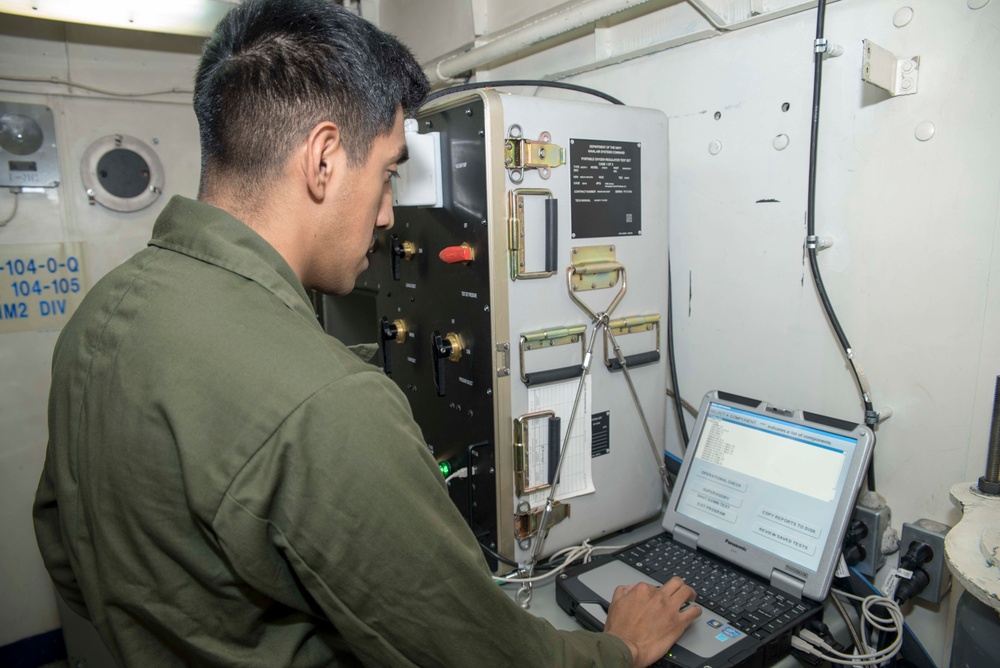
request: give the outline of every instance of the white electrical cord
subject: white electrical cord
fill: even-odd
[[[445,482],[446,484],[455,479],[468,477],[468,467],[464,467],[455,471],[445,478]]]
[[[592,546],[589,541],[585,541],[580,545],[568,547],[558,551],[550,557],[550,562],[556,560],[565,555],[565,560],[557,567],[540,575],[527,577],[513,576],[494,576],[495,580],[504,583],[514,583],[519,584],[540,582],[552,578],[567,568],[576,561],[580,560],[584,563],[588,563],[596,551],[618,551],[627,546]]]
[[[13,194],[13,207],[11,213],[5,218],[0,222],[0,227],[4,227],[10,222],[11,222],[16,214],[18,209],[19,195],[20,189],[10,189]]]
[[[831,594],[841,596],[861,602],[861,637],[865,647],[856,649],[854,654],[847,654],[836,650],[814,633],[804,630],[792,638],[792,646],[803,652],[838,665],[853,666],[877,666],[894,657],[902,649],[903,633],[903,615],[897,603],[889,598],[875,595],[860,597],[831,588]],[[886,648],[879,650],[868,645],[869,628],[885,632],[893,632],[895,637],[892,643]],[[876,605],[884,608],[889,614],[888,618],[877,615],[870,609]]]
[[[0,81],[9,81],[29,83],[45,83],[69,86],[108,96],[129,98],[144,97],[171,94],[193,95],[193,91],[174,87],[169,89],[155,90],[144,92],[118,92],[55,77],[44,78],[28,77],[21,77],[4,74],[0,76]]]

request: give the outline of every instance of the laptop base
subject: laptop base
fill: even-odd
[[[793,598],[761,582],[760,578],[706,554],[694,551],[672,542],[668,533],[629,546],[614,555],[603,557],[573,569],[557,580],[556,599],[558,606],[573,617],[586,629],[603,632],[607,606],[616,585],[643,582],[658,585],[671,578],[677,569],[658,569],[655,563],[637,561],[636,553],[667,541],[683,555],[682,560],[697,559],[700,564],[715,565],[736,577],[744,579],[769,599],[780,599],[783,608],[767,608],[769,614],[780,610],[781,614],[761,620],[767,623],[759,626],[746,617],[748,613],[741,607],[724,608],[734,600],[731,593],[723,604],[706,599],[711,589],[699,589],[699,579],[688,571],[685,578],[699,594],[698,604],[702,606],[702,615],[695,620],[671,651],[654,665],[684,668],[719,668],[725,666],[741,666],[760,668],[772,665],[790,653],[792,636],[822,614],[822,604],[811,601]],[[721,609],[711,609],[709,605],[719,605]]]

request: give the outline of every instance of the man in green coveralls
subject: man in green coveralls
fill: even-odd
[[[476,540],[454,507],[402,394],[377,368],[362,361],[320,328],[305,290],[347,294],[364,267],[374,229],[393,225],[389,179],[407,156],[402,119],[417,110],[428,82],[407,48],[328,0],[247,0],[227,14],[207,44],[197,73],[194,104],[202,135],[202,179],[198,201],[175,197],[158,217],[149,246],[97,283],[60,336],[53,359],[48,452],[34,507],[37,541],[58,591],[71,608],[92,620],[115,658],[125,666],[646,666],[663,655],[700,610],[679,610],[695,593],[677,579],[659,588],[641,584],[616,591],[605,633],[563,632],[518,607],[492,580]]]

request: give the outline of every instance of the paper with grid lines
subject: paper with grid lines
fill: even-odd
[[[560,476],[555,498],[562,500],[594,492],[592,473],[591,438],[591,377],[587,374]],[[529,411],[553,410],[562,421],[559,448],[565,436],[579,382],[579,378],[571,381],[530,388],[528,392],[528,403]],[[548,482],[549,460],[548,435],[548,420],[540,419],[528,423],[529,483],[531,487]],[[526,496],[532,508],[543,507],[550,492],[546,489]]]

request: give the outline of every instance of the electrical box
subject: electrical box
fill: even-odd
[[[539,556],[642,522],[660,511],[663,498],[659,469],[663,459],[668,366],[666,352],[668,214],[667,119],[661,112],[604,103],[574,102],[481,91],[442,99],[422,109],[406,135],[434,136],[420,143],[420,152],[439,147],[440,160],[422,158],[421,165],[440,164],[440,177],[405,176],[407,187],[395,193],[395,227],[380,234],[356,293],[369,296],[370,308],[339,315],[340,299],[325,299],[326,328],[336,335],[343,319],[367,318],[372,338],[379,339],[383,368],[409,399],[417,423],[448,481],[451,497],[483,545],[507,559],[527,562],[539,537],[541,510],[554,483],[556,503],[547,520],[550,531]],[[619,344],[655,444],[651,445],[611,342]],[[599,318],[604,316],[613,338],[601,331],[594,342],[588,375],[581,372]],[[568,443],[557,482],[556,467],[564,440]],[[414,196],[413,183],[426,185]]]
[[[49,106],[0,101],[0,187],[55,187],[59,185],[60,177],[56,144],[53,114]]]
[[[932,556],[921,568],[928,573],[928,585],[915,597],[935,604],[939,603],[946,594],[950,591],[952,583],[952,576],[945,558],[945,538],[951,527],[945,524],[929,519],[920,519],[913,523],[903,523],[899,548],[900,557],[906,554],[914,542],[923,542],[931,548]]]

